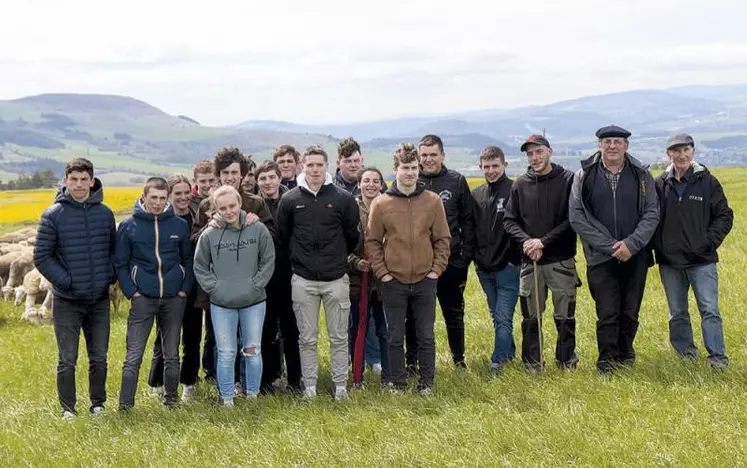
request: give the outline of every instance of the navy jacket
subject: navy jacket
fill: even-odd
[[[82,203],[76,202],[63,186],[56,195],[54,204],[45,210],[39,224],[34,255],[34,263],[39,272],[52,284],[55,296],[70,300],[92,302],[99,300],[107,294],[109,285],[116,281],[112,261],[116,232],[114,215],[110,209],[103,204],[103,189],[100,181],[96,178],[88,199]]]
[[[137,292],[146,297],[159,298],[173,298],[181,291],[190,292],[194,284],[193,263],[193,255],[188,226],[186,221],[175,215],[170,203],[162,214],[155,215],[148,213],[138,199],[133,210],[133,215],[121,223],[118,228],[114,263],[121,290],[129,299]]]

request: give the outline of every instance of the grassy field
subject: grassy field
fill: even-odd
[[[216,406],[213,387],[199,386],[200,402],[169,412],[148,394],[145,383],[151,353],[147,352],[135,411],[129,416],[115,412],[125,347],[126,309],[113,316],[109,358],[108,413],[100,420],[83,413],[87,405],[87,361],[82,343],[78,369],[79,418],[71,423],[60,419],[55,389],[56,344],[51,326],[32,326],[19,321],[21,310],[0,302],[0,458],[6,466],[144,466],[226,465],[241,466],[465,466],[744,466],[747,462],[747,414],[744,410],[747,381],[747,319],[742,313],[747,296],[744,282],[747,200],[747,169],[717,170],[736,213],[735,227],[720,251],[721,305],[731,366],[726,372],[713,372],[702,357],[696,362],[683,362],[676,358],[667,341],[667,308],[656,269],[650,269],[637,342],[638,361],[635,366],[608,379],[596,375],[595,313],[586,284],[583,256],[579,253],[578,266],[584,286],[578,291],[578,350],[581,361],[576,373],[564,373],[550,365],[543,375],[529,375],[515,362],[501,376],[491,376],[486,370],[492,346],[492,324],[474,271],[468,281],[466,322],[468,371],[452,369],[442,318],[437,321],[437,389],[434,396],[425,398],[413,392],[399,397],[378,391],[377,378],[367,374],[369,388],[352,392],[350,401],[335,404],[332,399],[326,332],[321,336],[320,398],[308,404],[285,394],[240,402],[232,412]],[[549,320],[545,329],[545,357],[552,362],[555,334]],[[520,347],[519,314],[517,309],[515,335]],[[693,323],[697,331],[701,323],[695,312]]]

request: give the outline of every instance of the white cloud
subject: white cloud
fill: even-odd
[[[458,110],[538,104],[572,97],[631,89],[687,84],[737,83],[747,67],[747,35],[739,20],[747,10],[741,1],[657,0],[605,3],[587,0],[496,2],[469,0],[439,5],[429,1],[380,1],[373,4],[337,0],[250,2],[216,0],[192,5],[171,0],[131,0],[112,7],[111,2],[30,0],[5,6],[0,42],[12,45],[0,48],[0,99],[47,92],[91,92],[124,94],[142,99],[171,113],[187,114],[207,124],[228,124],[247,119],[280,119],[307,122],[336,122],[404,115],[446,113]]]

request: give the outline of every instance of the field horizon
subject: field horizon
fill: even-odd
[[[261,397],[255,401],[241,400],[232,411],[217,406],[215,388],[202,382],[198,386],[198,402],[168,411],[149,392],[145,382],[150,366],[153,332],[140,372],[137,400],[132,415],[116,412],[124,353],[128,303],[112,314],[106,414],[98,419],[88,414],[87,358],[82,338],[77,369],[78,417],[73,421],[62,421],[55,386],[57,350],[52,326],[36,326],[20,321],[22,309],[0,301],[0,458],[8,466],[189,466],[193,465],[312,466],[740,466],[747,465],[747,414],[744,409],[747,381],[747,317],[740,313],[747,302],[744,278],[747,261],[747,168],[715,168],[736,216],[733,229],[719,251],[720,303],[730,368],[714,372],[706,363],[698,312],[691,294],[690,311],[700,358],[693,362],[678,359],[668,342],[668,311],[657,267],[649,269],[636,344],[637,364],[606,379],[596,373],[595,311],[588,289],[584,256],[579,247],[575,261],[582,282],[577,301],[577,350],[581,360],[575,372],[562,371],[553,365],[556,332],[551,319],[544,322],[544,373],[536,375],[525,372],[520,363],[521,316],[517,306],[513,322],[518,357],[498,376],[487,370],[493,342],[493,326],[474,270],[470,271],[466,295],[467,370],[452,368],[442,316],[437,312],[437,371],[435,395],[423,398],[413,390],[399,397],[379,390],[379,378],[367,370],[365,390],[353,390],[349,401],[337,403],[332,400],[327,331],[320,327],[320,396],[311,404],[289,394]],[[0,222],[0,233],[19,228],[22,222]]]

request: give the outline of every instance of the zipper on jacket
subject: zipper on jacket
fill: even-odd
[[[158,277],[159,283],[159,297],[163,298],[164,292],[164,285],[162,269],[162,261],[160,255],[159,248],[160,238],[159,227],[159,223],[157,215],[153,217],[156,219],[154,224],[155,230],[155,254],[157,262]]]
[[[93,296],[95,296],[95,277],[94,264],[92,252],[92,248],[88,248],[89,265],[91,278],[90,284],[91,290],[91,302],[94,302],[97,298]],[[88,210],[90,205],[88,203],[84,203],[84,212],[85,228],[86,232],[90,235],[90,231],[88,215]]]
[[[408,215],[409,220],[408,223],[410,227],[411,239],[411,243],[410,245],[413,250],[409,255],[411,265],[409,278],[410,282],[414,276],[414,262],[413,257],[415,242],[413,225],[414,225],[413,215],[412,210],[411,202],[411,198],[408,196],[407,200],[408,204]]]

